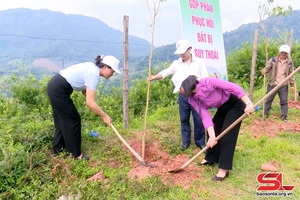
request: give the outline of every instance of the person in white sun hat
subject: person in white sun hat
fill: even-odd
[[[81,118],[71,98],[73,90],[82,92],[86,99],[86,105],[95,113],[101,117],[105,124],[109,126],[111,125],[111,119],[98,105],[95,100],[96,94],[96,90],[100,80],[100,75],[106,79],[108,79],[115,73],[121,73],[118,66],[119,60],[113,56],[102,56],[98,55],[95,60],[95,63],[91,62],[87,62],[76,64],[59,71],[48,83],[47,90],[53,112],[53,116],[55,128],[55,132],[51,152],[52,155],[56,155],[65,149],[74,159],[82,159],[89,160],[88,156],[84,155],[81,150]]]
[[[202,59],[197,58],[192,55],[192,47],[189,41],[185,39],[180,39],[176,44],[176,50],[174,54],[178,54],[179,59],[174,61],[170,66],[157,74],[147,78],[147,81],[150,81],[162,79],[172,74],[173,74],[172,81],[175,87],[173,93],[179,92],[180,85],[182,81],[182,77],[186,74],[191,75],[195,75],[199,79],[204,78],[209,76],[205,65]],[[189,120],[190,120],[190,113],[192,113],[194,125],[194,140],[196,145],[201,149],[205,147],[205,130],[203,126],[202,122],[199,116],[192,106],[188,102],[187,98],[183,94],[179,93],[178,97],[181,128],[182,143],[181,148],[182,150],[186,150],[189,146],[191,142],[191,128]]]
[[[275,87],[284,79],[294,71],[294,65],[292,60],[289,55],[291,50],[290,46],[286,44],[280,46],[279,50],[279,54],[277,57],[273,57],[269,59],[266,65],[262,70],[262,75],[268,74],[268,80],[267,93],[268,93]],[[264,114],[268,119],[268,117],[270,113],[272,103],[276,94],[278,94],[280,99],[281,113],[281,118],[283,121],[287,121],[288,111],[288,87],[290,84],[291,90],[291,92],[294,92],[295,88],[294,87],[295,82],[295,78],[293,77],[288,81],[275,93],[268,98],[266,99],[264,108]]]

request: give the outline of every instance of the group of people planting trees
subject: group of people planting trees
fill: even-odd
[[[189,41],[185,39],[181,39],[176,44],[176,49],[175,53],[180,57],[173,61],[171,65],[157,74],[148,77],[147,82],[163,79],[169,75],[173,75],[171,79],[174,85],[174,93],[178,92],[179,113],[180,117],[182,143],[178,146],[184,151],[191,145],[191,131],[190,116],[192,113],[195,145],[201,149],[208,146],[204,159],[198,164],[202,166],[218,164],[219,170],[212,179],[214,181],[221,181],[229,176],[229,170],[232,170],[233,160],[236,145],[242,121],[228,131],[224,136],[217,140],[216,139],[221,133],[245,113],[250,116],[255,110],[254,105],[241,86],[231,82],[214,77],[210,77],[203,60],[192,55],[192,47]],[[48,85],[47,89],[53,112],[53,117],[55,128],[53,143],[51,153],[55,156],[64,150],[70,154],[74,159],[88,159],[90,158],[81,151],[81,118],[71,98],[73,90],[82,92],[85,97],[87,107],[93,112],[100,116],[106,125],[110,126],[112,121],[108,114],[98,106],[95,100],[97,87],[101,76],[108,80],[114,73],[121,73],[118,66],[119,60],[113,56],[97,56],[96,61],[92,62],[79,63],[62,70],[52,78]],[[279,49],[279,55],[270,59],[262,71],[262,75],[269,74],[267,92],[268,93],[290,74],[293,72],[294,68],[293,62],[289,56],[290,48],[288,45],[282,45]],[[281,119],[287,122],[288,110],[288,105],[287,101],[289,84],[293,93],[295,89],[294,86],[295,81],[294,77],[288,81],[275,93],[266,100],[264,108],[264,115],[269,116],[273,99],[277,93],[279,95],[281,108]],[[212,118],[210,111],[213,107],[217,110]]]

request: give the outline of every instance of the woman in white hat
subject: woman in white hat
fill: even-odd
[[[52,106],[55,131],[51,153],[52,155],[56,155],[64,149],[75,159],[83,159],[88,160],[89,158],[81,152],[81,118],[70,96],[74,90],[77,91],[81,91],[86,98],[86,105],[95,113],[101,117],[105,124],[110,126],[111,122],[111,118],[99,107],[95,100],[96,94],[96,89],[99,83],[100,77],[101,76],[108,80],[114,73],[114,72],[121,73],[118,68],[119,60],[113,56],[97,56],[95,63],[91,62],[80,63],[69,67],[59,71],[59,73],[52,78],[48,85],[47,90],[50,101]]]

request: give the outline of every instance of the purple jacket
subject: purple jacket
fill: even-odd
[[[241,87],[234,83],[215,78],[210,77],[204,78],[199,80],[199,82],[196,86],[196,92],[191,94],[189,98],[189,102],[193,107],[197,111],[201,118],[205,129],[213,125],[212,118],[208,110],[212,108],[218,108],[228,100],[231,94],[235,95],[239,98],[242,98],[246,93]]]

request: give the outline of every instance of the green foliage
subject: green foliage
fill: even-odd
[[[92,159],[88,162],[70,160],[64,155],[54,158],[50,156],[50,149],[54,130],[51,107],[48,100],[46,89],[50,76],[39,80],[31,76],[11,76],[9,83],[12,96],[0,95],[0,172],[0,199],[57,199],[61,196],[86,199],[189,199],[193,198],[202,199],[230,199],[234,196],[238,196],[244,199],[253,199],[257,185],[255,178],[260,171],[259,167],[261,163],[271,160],[275,160],[283,164],[282,169],[284,173],[285,183],[299,185],[300,176],[297,170],[299,157],[299,136],[295,133],[282,133],[276,138],[254,138],[250,133],[240,134],[235,156],[234,171],[225,184],[215,184],[210,182],[211,177],[215,174],[218,168],[201,168],[203,176],[191,183],[191,187],[187,189],[173,185],[165,185],[160,177],[153,176],[140,181],[133,180],[128,177],[132,162],[132,156],[124,150],[124,146],[115,135],[111,129],[105,126],[100,118],[89,110],[85,104],[85,98],[80,92],[73,92],[72,98],[82,118],[82,148]],[[151,82],[147,140],[156,140],[160,142],[161,148],[173,157],[183,152],[178,148],[180,144],[180,126],[178,113],[177,94],[172,94],[173,86],[171,80],[167,79]],[[135,79],[130,87],[129,93],[130,129],[126,130],[122,129],[122,97],[121,88],[112,88],[108,90],[100,86],[97,100],[102,108],[111,116],[116,127],[126,140],[135,138],[142,128],[143,115],[145,108],[147,86],[146,77]],[[104,178],[96,182],[91,182],[86,179],[103,170]],[[93,129],[99,131],[102,137],[96,139],[88,136],[88,132]],[[295,116],[288,118],[297,122],[299,113],[298,109],[291,109],[289,113]],[[245,51],[238,54],[246,58],[251,51],[250,45],[245,45]],[[259,100],[264,92],[260,89],[255,91],[254,101]],[[257,112],[253,118],[244,119],[243,125],[251,124],[251,120],[260,116]],[[184,153],[191,157],[196,154],[191,143],[191,148]],[[277,53],[278,48],[276,44],[269,46],[273,53]],[[152,71],[156,73],[169,64],[163,64]],[[293,48],[293,57],[298,55],[297,44]],[[295,189],[294,197],[299,199],[299,192]],[[242,86],[246,89],[248,83],[243,81]],[[279,108],[275,107],[272,112],[279,112]],[[259,46],[259,51],[263,52],[263,46]],[[244,59],[237,59],[240,63]],[[296,83],[300,85],[299,78]],[[292,154],[293,160],[289,159]]]
[[[230,81],[243,85],[247,87],[249,85],[251,69],[252,61],[252,54],[253,44],[248,43],[244,43],[241,49],[234,52],[230,52],[227,57],[227,65],[228,77]],[[265,67],[266,61],[265,43],[264,41],[258,44],[256,64],[255,70],[255,74],[254,85],[257,87],[261,87],[263,83],[263,77],[261,74],[261,70]],[[268,44],[268,53],[269,57],[274,57],[278,56],[279,47],[282,43],[276,40],[271,40]],[[300,64],[300,46],[299,42],[295,42],[292,47],[292,58],[294,62],[295,67],[298,67]],[[249,83],[246,86],[245,83]]]
[[[172,88],[173,86],[169,83],[172,81],[168,80],[161,80],[163,81],[159,81],[151,83],[151,85],[149,103],[150,104],[149,109],[150,113],[153,109],[154,110],[160,106],[164,106],[169,105],[171,100],[175,97],[172,93]],[[133,88],[130,89],[130,97],[129,101],[130,105],[132,105],[131,109],[132,109],[134,114],[137,115],[141,114],[145,111],[147,88],[147,81],[135,80],[134,83],[137,87]],[[165,92],[168,91],[170,92]]]
[[[292,8],[291,5],[286,6],[288,7],[278,5],[278,3],[277,2],[275,6],[274,0],[266,0],[265,2],[261,1],[260,0],[259,5],[258,7],[260,12],[260,17],[267,16],[276,16],[283,15],[285,16],[291,13],[292,12]]]
[[[13,74],[8,82],[10,86],[9,90],[11,91],[11,94],[13,98],[17,100],[20,104],[25,105],[24,109],[30,110],[34,109],[38,109],[40,111],[45,111],[45,109],[43,105],[49,105],[49,102],[46,91],[47,84],[51,78],[47,77],[44,79],[37,80],[37,79],[33,74],[29,73],[29,74],[25,76],[19,75],[20,76],[14,75]]]
[[[244,43],[242,49],[235,52],[230,52],[227,57],[227,67],[228,79],[233,82],[240,83],[244,83],[249,81],[251,65],[251,61],[252,49],[250,44],[246,43]]]
[[[170,79],[170,77],[168,77],[162,80],[152,81],[150,85],[149,110],[150,112],[160,107],[164,107],[170,105],[170,103],[174,102],[174,99],[176,99],[176,95],[172,93],[174,87]],[[146,80],[146,77],[141,78],[143,79],[139,79],[133,80],[133,83],[134,87],[132,86],[129,91],[130,91],[129,100],[130,109],[132,109],[134,114],[138,115],[142,114],[145,110],[146,105],[147,87],[148,84]],[[153,70],[154,71],[153,75],[157,73],[158,69],[161,69],[161,67],[158,67]],[[163,64],[168,66],[168,63]]]

